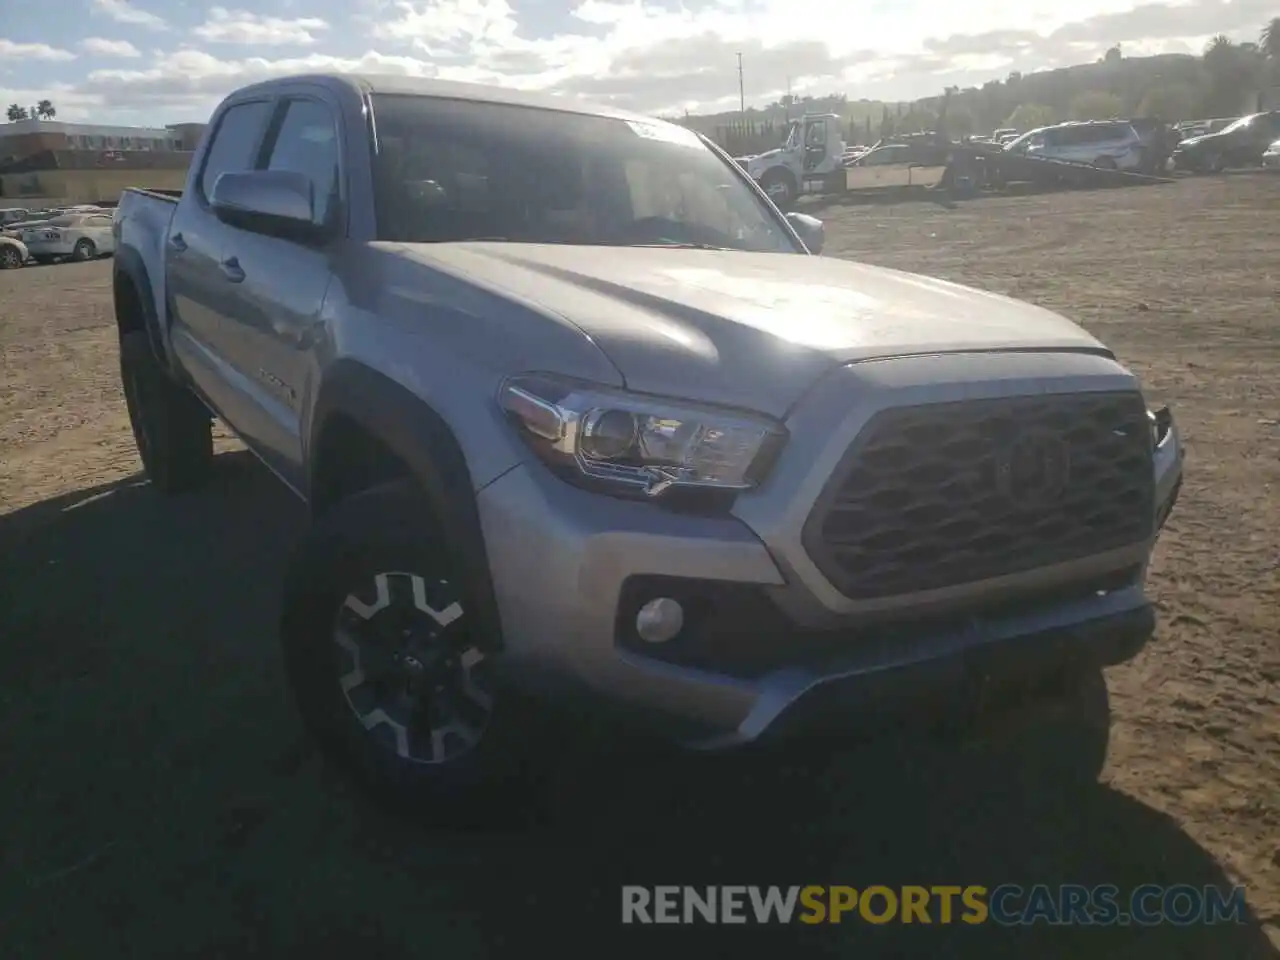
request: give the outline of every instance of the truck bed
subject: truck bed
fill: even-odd
[[[135,193],[150,197],[167,202],[175,204],[179,201],[183,193],[182,189],[168,189],[137,187],[125,188],[125,193]]]

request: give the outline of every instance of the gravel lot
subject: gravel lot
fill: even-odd
[[[562,776],[560,823],[509,835],[453,836],[376,814],[325,771],[302,737],[284,690],[273,637],[277,580],[302,510],[229,439],[209,490],[161,504],[142,485],[117,380],[109,261],[0,272],[0,668],[7,680],[0,706],[0,937],[6,957],[247,956],[342,950],[372,955],[497,956],[546,945],[566,955],[624,954],[875,955],[1208,958],[1280,957],[1280,886],[1280,178],[1246,174],[1144,188],[975,201],[955,207],[825,205],[829,253],[936,275],[1027,299],[1071,316],[1113,346],[1157,401],[1171,403],[1189,444],[1188,485],[1158,551],[1150,585],[1162,619],[1157,639],[1139,659],[1108,674],[1117,718],[1106,782],[1078,796],[1057,794],[1011,770],[981,767],[950,751],[883,749],[827,762],[797,759],[788,766],[637,759]],[[1240,928],[994,929],[844,926],[805,930],[625,929],[618,925],[619,883],[735,883],[983,883],[1246,884],[1253,917]]]

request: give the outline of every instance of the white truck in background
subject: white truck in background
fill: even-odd
[[[843,120],[837,114],[808,114],[790,123],[782,146],[763,153],[735,158],[736,162],[760,185],[779,208],[785,210],[800,196],[841,194],[849,191],[935,185],[941,180],[948,161],[949,146],[932,135],[909,134],[904,137],[881,141],[869,149],[852,150],[843,139]]]
[[[846,151],[841,118],[835,114],[807,114],[789,123],[786,137],[780,146],[760,154],[738,157],[734,160],[760,185],[779,208],[784,208],[799,196],[816,193],[839,192],[844,191],[844,156]]]

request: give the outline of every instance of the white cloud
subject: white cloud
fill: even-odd
[[[372,33],[375,38],[408,42],[419,49],[429,51],[441,47],[473,40],[499,45],[511,43],[515,38],[516,22],[513,10],[505,0],[455,0],[447,4],[434,0],[415,2],[411,0],[392,0],[386,7],[383,16],[375,16]]]
[[[141,56],[140,51],[129,42],[124,40],[114,40],[96,37],[90,37],[80,42],[81,48],[87,53],[99,56],[127,58],[136,58]]]
[[[56,61],[68,61],[76,59],[76,55],[69,51],[40,43],[18,43],[0,37],[0,59]]]
[[[192,31],[196,36],[211,43],[231,43],[245,45],[309,45],[317,42],[316,33],[328,30],[330,25],[323,19],[309,17],[288,19],[259,15],[241,10],[231,10],[221,7],[211,7],[207,20]]]
[[[145,27],[152,29],[167,29],[167,24],[163,18],[151,12],[136,7],[128,0],[91,0],[91,8],[94,13],[101,13],[120,23]]]
[[[1275,0],[1076,0],[1070,7],[1057,0],[1026,0],[1012,7],[1001,0],[973,0],[968,6],[923,0],[868,5],[853,18],[833,16],[830,0],[566,0],[571,6],[535,17],[515,13],[512,0],[354,0],[344,34],[368,38],[364,55],[337,56],[325,51],[327,23],[315,17],[271,17],[215,6],[192,39],[245,45],[306,44],[311,53],[228,59],[192,47],[155,51],[129,69],[98,70],[70,89],[103,114],[147,120],[203,119],[226,92],[251,81],[305,71],[397,72],[556,91],[607,100],[645,112],[714,111],[738,106],[737,53],[743,54],[747,103],[762,104],[790,90],[796,94],[842,92],[851,97],[907,99],[939,93],[944,84],[974,85],[1016,69],[1025,72],[1093,60],[1118,41],[1128,54],[1199,51],[1199,37],[1223,31],[1236,39],[1253,39],[1274,11]],[[123,0],[92,0],[97,8],[155,18]]]
[[[163,111],[168,118],[204,120],[224,95],[238,87],[274,77],[293,74],[338,71],[433,76],[437,73],[432,65],[418,58],[369,52],[358,58],[343,58],[320,54],[274,59],[255,57],[238,60],[223,60],[201,50],[184,49],[155,59],[155,63],[143,69],[103,69],[91,71],[82,86],[77,87],[99,105],[119,111]]]

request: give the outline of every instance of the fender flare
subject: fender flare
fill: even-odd
[[[337,360],[324,371],[311,413],[306,439],[308,505],[314,520],[331,504],[319,502],[314,494],[320,488],[317,471],[323,468],[315,454],[329,418],[338,413],[378,440],[405,465],[420,489],[445,541],[454,549],[465,580],[479,606],[478,618],[483,634],[500,650],[502,635],[474,486],[465,456],[450,426],[433,407],[397,382],[358,361]]]
[[[772,174],[778,172],[787,178],[798,188],[798,179],[793,171],[788,167],[782,164],[774,164],[761,173],[758,182],[762,183]]]
[[[113,297],[116,283],[122,278],[133,286],[136,291],[142,313],[142,321],[156,358],[172,371],[172,360],[167,351],[156,310],[154,294],[145,262],[139,252],[131,247],[117,248],[113,256]]]

